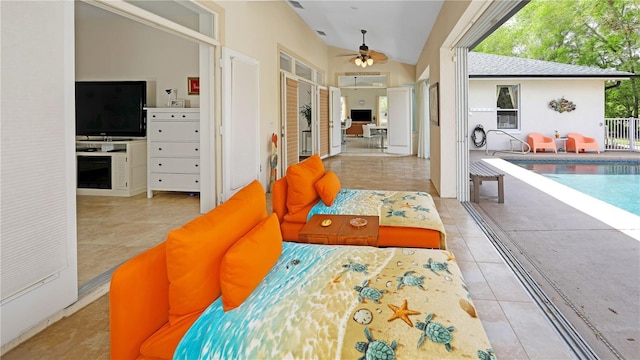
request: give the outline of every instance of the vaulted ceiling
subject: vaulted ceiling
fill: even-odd
[[[322,1],[314,0],[308,1],[300,0],[296,1],[286,0],[289,4],[310,28],[316,31],[326,44],[332,46],[355,52],[362,43],[362,37],[361,30],[367,30],[365,41],[368,48],[384,53],[392,60],[415,65],[442,6],[443,0],[383,1]]]

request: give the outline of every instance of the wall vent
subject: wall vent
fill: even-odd
[[[294,8],[303,9],[304,9],[302,5],[298,1],[290,0],[289,2]]]

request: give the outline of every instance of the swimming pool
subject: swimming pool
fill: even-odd
[[[574,161],[526,160],[508,160],[512,163],[541,175],[586,194],[634,214],[640,216],[640,162],[635,161],[611,162],[596,162],[590,161],[578,162]]]

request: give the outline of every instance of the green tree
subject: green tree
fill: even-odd
[[[612,68],[637,74],[640,72],[640,0],[571,0],[559,1],[533,0],[512,18],[475,48],[474,51],[580,65]],[[640,85],[637,77],[629,80],[623,80],[619,86],[608,88],[605,93],[605,117],[638,117],[640,100]]]

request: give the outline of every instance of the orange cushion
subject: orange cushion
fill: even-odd
[[[195,313],[189,316],[184,317],[173,325],[167,322],[163,326],[144,341],[140,348],[140,354],[142,358],[161,359],[172,359],[176,348],[180,341],[191,326],[198,318],[202,314],[198,313]]]
[[[288,185],[286,202],[289,213],[295,213],[312,202],[316,201],[318,195],[314,185],[324,174],[324,166],[319,156],[315,154],[299,163],[292,165],[287,168],[286,175]]]
[[[317,201],[316,201],[309,204],[303,208],[301,210],[294,213],[287,213],[284,217],[284,222],[289,222],[300,223],[305,224],[307,221],[309,212],[317,203]]]
[[[169,281],[169,320],[173,325],[183,316],[202,311],[217,298],[221,295],[220,278],[219,270],[222,259],[227,250],[241,237],[267,216],[266,205],[266,197],[261,184],[256,180],[234,194],[228,201],[177,229],[170,231],[166,242],[167,260],[167,274]]]
[[[225,311],[231,310],[241,305],[246,298],[251,294],[277,261],[282,251],[282,237],[278,219],[275,213],[258,224],[248,233],[236,242],[225,254],[221,264],[220,275],[223,307]]]
[[[340,180],[334,172],[329,169],[314,185],[315,188],[323,202],[328,206],[331,206],[341,188]]]

